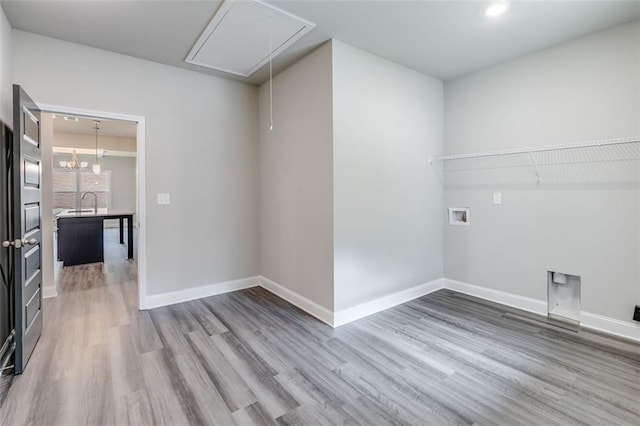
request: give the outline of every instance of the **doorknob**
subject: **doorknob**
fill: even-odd
[[[38,242],[36,238],[32,238],[28,239],[27,238],[23,238],[22,240],[22,244],[23,246],[30,245],[34,245]]]
[[[22,238],[24,239],[17,239],[13,241],[3,241],[1,246],[6,248],[12,246],[16,248],[21,248],[24,246],[30,245],[34,245],[38,242],[36,238],[32,238],[28,239],[26,238]]]

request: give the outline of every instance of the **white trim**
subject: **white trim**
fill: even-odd
[[[57,297],[57,291],[55,286],[43,286],[42,289],[42,296],[44,299],[49,298]]]
[[[260,286],[261,280],[259,276],[258,276],[223,282],[187,289],[147,296],[146,301],[146,309],[150,309],[189,301],[222,294],[253,287]]]
[[[337,327],[402,304],[444,288],[444,279],[441,278],[407,289],[367,302],[340,311],[334,312],[333,326]]]
[[[488,288],[445,278],[444,281],[444,287],[448,289],[505,305],[513,307],[540,315],[547,316],[547,303],[540,300],[517,295]]]
[[[330,310],[291,290],[261,275],[260,280],[260,284],[263,288],[285,300],[303,310],[323,322],[333,327],[333,319],[334,313]]]
[[[138,274],[138,291],[139,309],[147,309],[147,260],[146,219],[146,183],[145,128],[145,117],[118,113],[92,110],[87,109],[41,103],[37,103],[41,111],[70,115],[105,118],[115,120],[131,121],[137,123],[136,143],[137,153],[137,186],[138,204],[137,208],[138,232],[138,254],[137,258]]]
[[[523,310],[546,317],[547,315],[547,302],[510,293],[500,291],[445,278],[444,281],[444,287],[448,289]],[[582,327],[592,329],[631,340],[640,341],[640,325],[592,313],[581,311],[580,318],[580,324]]]
[[[625,338],[633,340],[640,341],[640,325],[633,323],[582,311],[581,314],[581,326]]]

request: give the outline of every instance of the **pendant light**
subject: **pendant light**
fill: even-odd
[[[93,122],[95,126],[95,148],[96,146],[95,154],[95,158],[96,156],[95,162],[92,167],[93,173],[97,175],[101,174],[101,167],[99,163],[98,152],[98,133],[100,120],[94,120]]]

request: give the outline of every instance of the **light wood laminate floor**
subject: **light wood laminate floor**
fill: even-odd
[[[24,374],[14,379],[0,412],[1,425],[41,424],[46,425],[128,424],[309,425],[338,424],[368,425],[407,424],[563,424],[639,425],[640,413],[640,346],[589,332],[575,333],[557,328],[521,312],[444,290],[334,330],[260,288],[251,289],[143,312],[137,310],[135,264],[110,255],[105,264],[64,268],[62,294],[45,302],[45,331]]]

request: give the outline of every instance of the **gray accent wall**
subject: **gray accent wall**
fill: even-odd
[[[428,156],[441,155],[443,138],[443,86],[442,82],[335,40],[333,44],[334,194],[334,242],[335,310],[339,311],[440,278],[443,274],[441,213],[443,208],[443,190],[437,175],[429,165]]]
[[[332,58],[332,45],[328,42],[279,74],[273,81],[273,114],[274,128],[270,130],[270,107],[269,82],[260,87],[259,107],[260,169],[260,265],[261,275],[328,309],[333,310],[333,187]]]
[[[536,186],[531,167],[515,160],[497,160],[493,163],[466,164],[471,170],[462,175],[445,171],[445,207],[471,207],[470,227],[449,226],[445,219],[444,271],[446,278],[546,301],[547,270],[553,270],[582,276],[582,310],[630,322],[634,304],[640,303],[640,278],[638,165],[629,162],[599,161],[613,155],[611,150],[593,150],[582,154],[580,167],[570,158],[559,158],[556,165],[544,167],[542,184]],[[640,22],[636,22],[595,34],[445,83],[445,151],[450,154],[624,137],[640,135]],[[493,205],[492,192],[502,192],[502,205]]]
[[[13,76],[37,102],[146,117],[146,150],[147,280],[148,294],[158,294],[258,275],[258,139],[257,88],[248,85],[62,41],[13,30]],[[156,206],[156,193],[171,193],[171,206]]]

